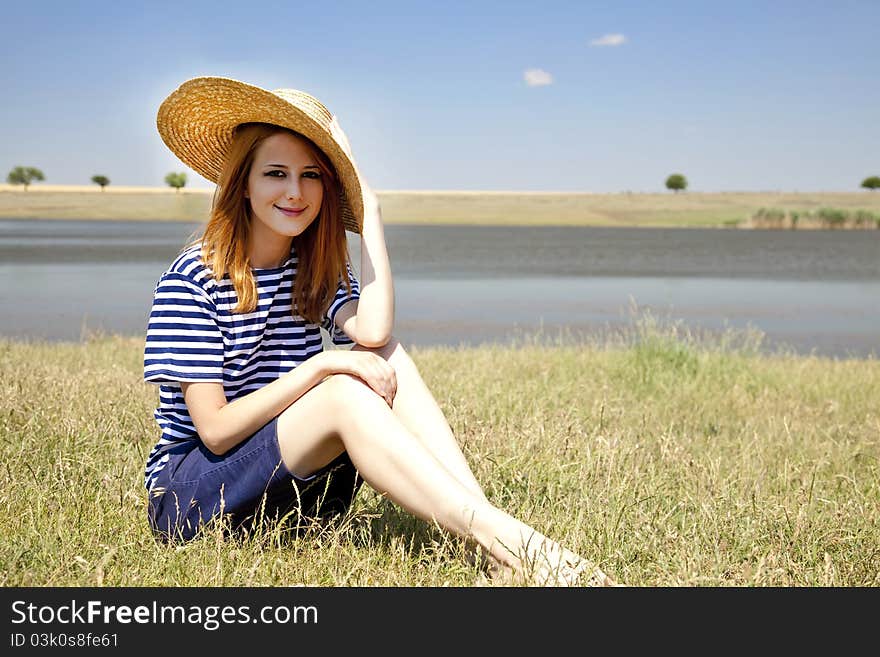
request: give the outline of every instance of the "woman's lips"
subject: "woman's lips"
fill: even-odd
[[[277,206],[273,206],[287,216],[299,216],[304,212],[306,208],[299,209],[291,208],[285,208],[275,205]]]

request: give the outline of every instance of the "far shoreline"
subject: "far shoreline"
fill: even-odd
[[[587,190],[515,190],[423,189],[376,189],[376,194],[391,195],[414,195],[431,196],[435,195],[476,196],[588,196],[592,197],[615,196],[659,196],[668,197],[707,196],[799,195],[808,196],[843,195],[856,195],[870,198],[873,193],[868,190],[851,191],[833,190],[811,191],[787,190],[733,190],[721,191],[687,190],[676,192],[668,190],[642,191],[624,190],[612,192],[599,192]],[[213,194],[216,188],[184,187],[179,190],[166,186],[108,185],[103,188],[95,184],[88,185],[31,183],[26,192],[23,185],[0,182],[0,193],[27,193],[44,192],[83,193],[92,194],[113,193],[130,194],[135,193],[175,195],[180,194]],[[880,199],[880,191],[875,195]]]
[[[377,190],[384,224],[498,226],[571,226],[770,229],[785,230],[880,230],[880,195],[866,190],[857,192],[624,192],[610,193],[574,192],[439,190]],[[214,190],[195,188],[176,190],[166,187],[107,186],[103,192],[97,185],[48,185],[40,183],[30,185],[26,193],[21,185],[0,184],[0,220],[58,220],[175,221],[203,223],[209,216]],[[816,213],[825,209],[864,219],[830,226],[816,220]],[[799,215],[796,226],[754,220],[761,216]]]

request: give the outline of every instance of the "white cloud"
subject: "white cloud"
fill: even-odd
[[[527,69],[524,73],[524,81],[530,86],[543,86],[553,84],[553,76],[549,73],[540,69]]]
[[[610,46],[612,47],[624,44],[627,40],[624,34],[606,34],[599,38],[591,41],[590,46],[600,46],[598,47]]]

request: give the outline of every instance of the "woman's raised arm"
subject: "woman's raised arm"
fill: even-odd
[[[381,211],[377,196],[369,186],[354,160],[348,139],[335,116],[330,125],[330,131],[336,140],[345,150],[356,169],[361,186],[364,205],[364,215],[361,236],[361,246],[360,295],[356,317],[355,332],[359,343],[373,347],[384,346],[388,341],[392,333],[394,318],[394,293],[391,269],[385,239]]]

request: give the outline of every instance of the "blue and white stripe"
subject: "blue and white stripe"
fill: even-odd
[[[232,314],[238,298],[228,276],[216,282],[201,257],[199,244],[184,250],[160,278],[156,286],[147,331],[144,355],[144,381],[159,384],[159,405],[154,414],[162,434],[146,461],[145,486],[149,490],[174,449],[189,449],[190,441],[199,439],[183,398],[180,382],[214,382],[223,384],[227,401],[231,402],[277,379],[323,349],[320,327],[328,331],[334,345],[351,344],[352,340],[334,324],[337,312],[348,301],[359,298],[359,285],[349,264],[347,269],[353,292],[349,295],[341,279],[335,297],[319,325],[306,322],[302,317],[291,313],[291,296],[298,263],[294,248],[285,264],[278,268],[253,270],[258,289],[258,306],[252,313]]]

